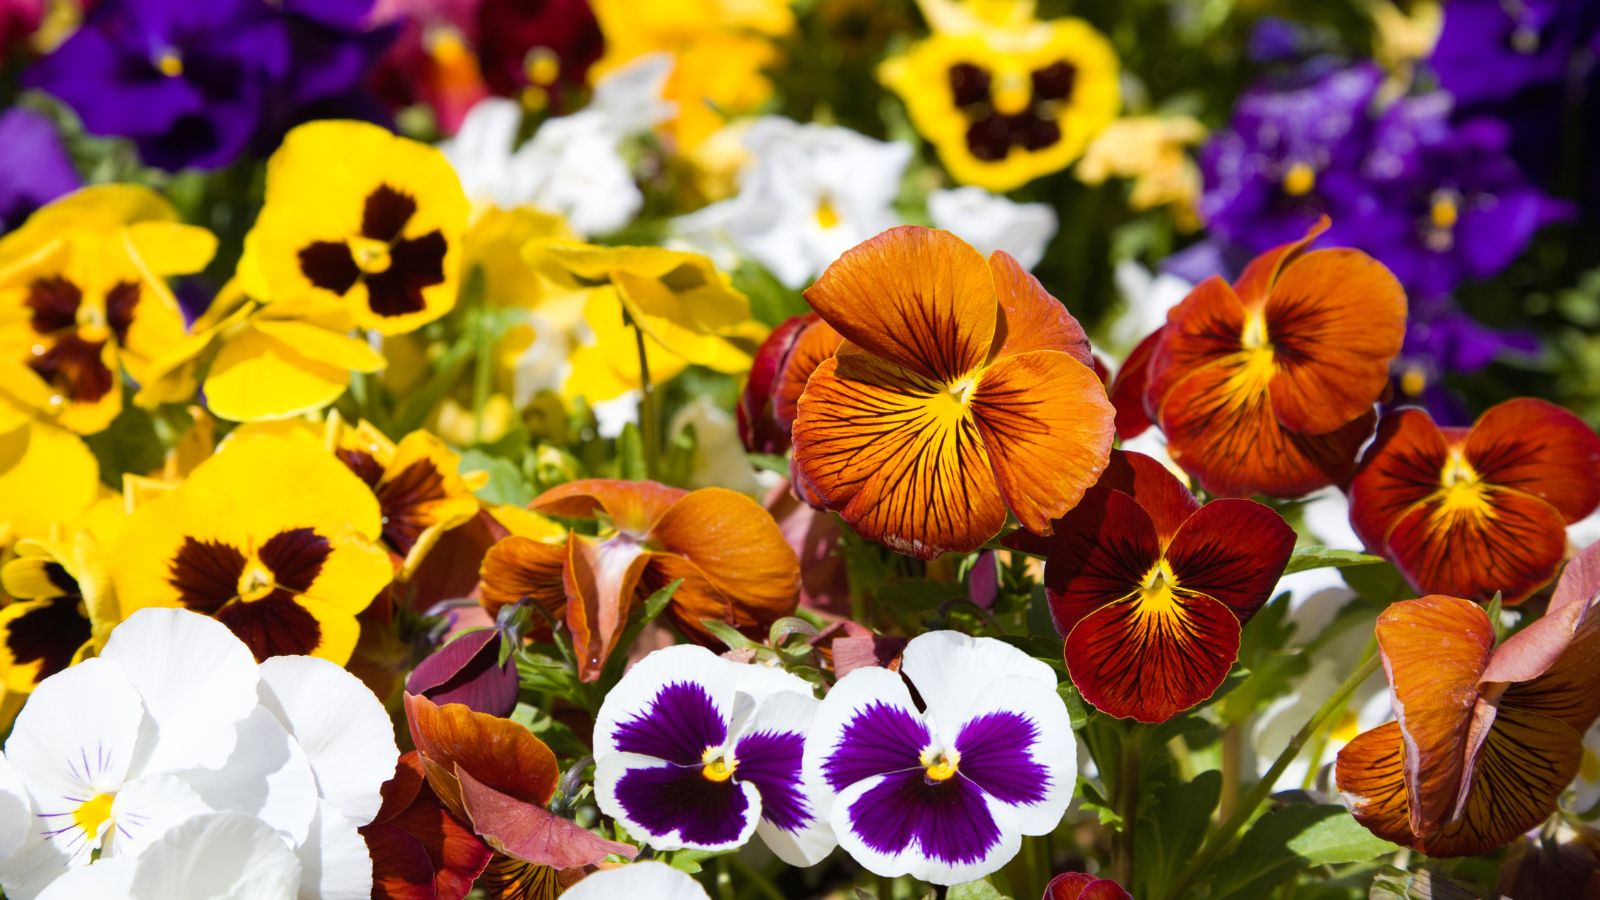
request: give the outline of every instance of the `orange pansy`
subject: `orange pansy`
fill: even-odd
[[[770,514],[747,496],[716,487],[689,492],[652,482],[589,479],[561,485],[536,498],[530,508],[542,514],[568,519],[602,519],[608,526],[598,538],[570,531],[563,543],[550,543],[513,535],[497,543],[483,560],[481,598],[493,615],[502,606],[526,598],[543,607],[553,620],[564,619],[571,633],[582,679],[598,680],[636,604],[676,579],[683,579],[665,613],[690,638],[710,645],[718,642],[700,623],[711,618],[761,638],[774,621],[793,612],[798,602],[799,562]]]
[[[1399,352],[1405,331],[1406,299],[1398,280],[1380,263],[1360,251],[1343,248],[1307,251],[1307,245],[1329,226],[1325,217],[1302,240],[1272,249],[1253,260],[1232,287],[1217,276],[1201,283],[1172,312],[1148,358],[1143,405],[1167,437],[1169,452],[1209,492],[1230,497],[1258,493],[1291,498],[1327,485],[1348,482],[1358,449],[1372,429],[1373,407],[1387,385],[1389,361]],[[1137,427],[1137,414],[1124,411],[1125,427]]]
[[[1112,408],[1092,367],[1086,336],[1074,317],[1011,257],[998,250],[987,259],[950,233],[906,225],[889,230],[845,252],[805,294],[817,314],[845,338],[836,355],[816,368],[799,400],[792,432],[797,479],[827,508],[836,510],[862,535],[920,559],[977,548],[1001,529],[1009,509],[1028,530],[1048,535],[1052,521],[1074,507],[1104,468],[1113,438]]]
[[[1518,603],[1553,578],[1566,550],[1566,526],[1590,514],[1600,502],[1600,439],[1575,414],[1542,400],[1521,397],[1490,408],[1468,429],[1440,429],[1423,409],[1406,408],[1385,415],[1373,444],[1365,452],[1350,490],[1352,525],[1368,547],[1392,560],[1417,589],[1485,601],[1500,591],[1507,603]]]

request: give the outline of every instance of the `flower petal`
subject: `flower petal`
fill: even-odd
[[[605,479],[583,479],[559,485],[546,491],[529,504],[529,508],[543,514],[565,518],[594,518],[598,512],[604,512],[619,531],[639,536],[646,534],[672,505],[686,495],[686,491],[650,481],[629,481]]]
[[[1000,868],[1020,850],[1021,837],[1011,809],[994,801],[973,783],[959,776],[942,782],[930,782],[920,769],[872,777],[840,792],[831,818],[841,846],[865,869],[883,877],[906,875],[935,884],[953,884],[976,880]]]
[[[737,761],[736,778],[755,786],[761,798],[762,820],[757,829],[765,844],[785,863],[802,867],[817,864],[837,845],[829,824],[813,809],[802,781],[804,741],[819,702],[807,693],[784,692],[771,695],[760,703],[752,719],[734,745],[733,754]]]
[[[600,810],[618,820],[630,834],[659,850],[689,848],[713,851],[735,849],[748,841],[760,820],[760,797],[755,785],[734,780],[714,781],[704,776],[699,766],[683,767],[654,758],[626,752],[604,756],[596,762],[595,791]]]
[[[1054,692],[1057,684],[1056,672],[1046,663],[1003,641],[966,635],[956,631],[940,630],[921,634],[908,643],[903,652],[900,670],[912,682],[930,719],[946,743],[954,740],[956,732],[975,711],[988,711],[997,707],[981,705],[980,698],[988,695],[991,681],[1012,677],[1030,680]]]
[[[1406,783],[1405,738],[1398,722],[1388,722],[1374,729],[1359,734],[1338,753],[1335,768],[1335,782],[1353,816],[1376,836],[1402,845],[1415,846],[1417,838],[1411,829]]]
[[[295,855],[268,826],[251,817],[235,813],[219,813],[190,819],[147,850],[139,860],[129,896],[136,898],[170,898],[180,900],[234,896],[248,896],[265,900],[287,900],[300,895],[301,866]]]
[[[1043,900],[1132,900],[1131,895],[1113,880],[1099,878],[1083,873],[1070,872],[1057,875],[1046,886]]]
[[[282,419],[325,408],[349,388],[351,370],[304,355],[294,346],[253,327],[223,341],[207,372],[204,389],[207,408],[218,417],[231,421],[246,422]]]
[[[1451,448],[1443,433],[1428,414],[1421,409],[1403,408],[1385,414],[1380,422],[1374,442],[1365,452],[1350,487],[1350,518],[1353,528],[1368,548],[1381,553],[1386,552],[1389,532],[1407,511],[1439,489]]]
[[[842,254],[804,294],[813,309],[847,340],[887,362],[936,381],[950,382],[974,370],[988,358],[996,331],[997,303],[989,265],[975,249],[951,233],[917,226],[901,226],[887,230]]]
[[[1097,487],[1088,493],[1083,502],[1057,522],[1044,579],[1056,631],[1065,637],[1085,616],[1134,592],[1162,557],[1161,545],[1151,517],[1129,494]]]
[[[1143,433],[1153,424],[1147,408],[1147,389],[1149,382],[1151,361],[1164,335],[1165,326],[1144,337],[1132,350],[1119,368],[1109,386],[1108,395],[1115,409],[1115,423],[1117,436],[1120,440],[1127,441]]]
[[[701,646],[679,645],[655,651],[633,666],[606,697],[595,720],[593,748],[597,760],[619,751],[648,755],[680,765],[700,767],[707,747],[721,747],[727,740],[738,677],[744,667],[721,658]]]
[[[366,900],[372,896],[374,883],[374,861],[356,825],[342,815],[334,804],[324,800],[318,808],[307,840],[295,848],[301,864],[301,875],[299,893],[300,900]]]
[[[495,543],[484,557],[481,568],[480,600],[490,615],[497,615],[501,608],[527,598],[540,606],[557,622],[561,619],[567,598],[563,577],[567,555],[566,543],[549,543],[513,534]],[[550,627],[535,616],[535,634],[542,634]]]
[[[842,336],[827,322],[817,319],[807,325],[797,338],[778,373],[772,400],[772,416],[785,431],[785,439],[797,415],[799,399],[804,392],[810,377],[822,363],[837,352],[843,341]]]
[[[1227,605],[1242,622],[1247,621],[1269,598],[1292,553],[1297,534],[1274,509],[1252,501],[1240,499],[1220,499],[1207,504],[1185,521],[1166,549],[1166,558],[1181,588],[1205,594]]]
[[[1226,605],[1205,595],[1171,592],[1169,601],[1159,606],[1138,594],[1102,607],[1082,618],[1066,637],[1064,655],[1069,670],[1084,699],[1108,714],[1149,723],[1161,723],[1209,698],[1222,683],[1237,657],[1241,622]]]
[[[823,815],[832,805],[834,795],[848,787],[883,774],[914,769],[920,772],[919,753],[930,744],[932,735],[918,712],[905,683],[897,673],[877,666],[854,669],[835,684],[819,706],[805,748],[803,782],[811,792],[813,805]]]
[[[1565,525],[1559,512],[1542,500],[1521,492],[1480,486],[1481,494],[1471,505],[1456,506],[1437,498],[1413,506],[1393,527],[1388,536],[1389,556],[1417,589],[1486,601],[1499,591],[1506,603],[1516,605],[1554,576],[1566,548]]]
[[[641,544],[625,533],[603,541],[573,532],[568,535],[566,564],[563,573],[567,596],[566,623],[571,631],[580,677],[587,682],[599,679],[603,667],[614,651],[637,598],[639,583],[650,557]]]
[[[32,821],[31,806],[26,787],[16,769],[4,755],[0,753],[0,858],[9,860],[22,844],[28,833]]]
[[[506,719],[480,714],[458,704],[438,706],[424,698],[408,694],[403,699],[413,741],[424,757],[448,774],[458,767],[472,774],[479,781],[513,797],[543,806],[553,797],[560,773],[553,751],[527,729]],[[429,786],[453,809],[459,802],[459,788],[435,777],[435,769],[428,769]]]
[[[309,759],[272,712],[258,706],[238,727],[238,741],[234,750],[220,769],[198,768],[182,773],[183,780],[196,791],[206,806],[217,811],[232,811],[254,816],[270,825],[293,844],[304,842],[316,814],[319,801],[318,782]]]
[[[456,774],[461,784],[463,804],[477,833],[498,851],[525,862],[562,869],[597,865],[612,853],[631,859],[639,852],[637,847],[604,839],[572,821],[556,815],[542,806],[517,799],[479,782],[469,773],[457,767]]]
[[[1037,350],[1061,351],[1087,367],[1093,368],[1093,359],[1087,335],[1081,325],[1058,299],[1051,295],[1033,275],[1008,253],[998,250],[990,254],[988,261],[1000,308],[995,337],[996,346],[991,354],[993,361]]]
[[[1290,264],[1301,258],[1308,246],[1331,226],[1331,220],[1323,215],[1300,239],[1273,247],[1258,255],[1248,263],[1234,285],[1240,298],[1248,307],[1259,308],[1268,303],[1270,295],[1282,273]]]
[[[1057,827],[1068,806],[1077,784],[1076,747],[1066,706],[1055,689],[1034,679],[1010,676],[993,679],[975,700],[952,745],[960,752],[959,774],[981,788],[995,802],[1010,806],[1023,835],[1049,834]]]
[[[1241,352],[1246,313],[1243,303],[1233,289],[1219,276],[1198,283],[1183,300],[1168,312],[1168,324],[1146,339],[1144,343],[1155,342],[1150,350],[1146,408],[1157,415],[1168,395],[1177,384],[1195,374],[1200,368],[1222,362]]]
[[[503,639],[499,630],[484,629],[462,635],[439,648],[417,665],[406,680],[406,691],[426,696],[438,704],[459,703],[489,715],[509,716],[517,704],[518,680],[514,659],[509,655],[502,664],[498,661]]]
[[[664,863],[652,861],[646,861],[593,872],[561,895],[569,900],[613,900],[620,897],[647,897],[653,900],[707,900],[708,896],[700,885],[689,875]]]
[[[1574,413],[1548,402],[1532,398],[1517,398],[1494,406],[1476,420],[1464,446],[1464,455],[1484,481],[1527,493],[1552,505],[1569,524],[1588,516],[1600,502],[1600,438]]]
[[[1168,545],[1186,520],[1201,507],[1200,501],[1166,466],[1146,454],[1133,451],[1114,450],[1097,486],[1127,494],[1149,515],[1161,544]]]

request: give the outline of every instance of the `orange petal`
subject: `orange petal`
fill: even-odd
[[[1600,615],[1595,615],[1592,600],[1555,659],[1541,675],[1529,681],[1511,684],[1501,698],[1501,708],[1514,708],[1532,711],[1560,720],[1579,733],[1586,733],[1600,714],[1600,692],[1594,688],[1595,673],[1600,670]],[[1553,618],[1554,612],[1548,614],[1512,637],[1496,654],[1496,660],[1511,648],[1514,641]],[[1490,671],[1485,676],[1499,673]]]
[[[638,535],[646,534],[668,507],[684,496],[686,491],[651,481],[631,481],[607,479],[584,479],[556,486],[543,493],[530,504],[529,508],[544,514],[565,518],[592,518],[602,510],[619,530]]]
[[[1087,333],[1059,300],[1046,291],[1037,279],[1004,251],[995,251],[988,259],[1000,308],[995,337],[996,347],[990,358],[996,359],[1037,350],[1054,350],[1066,353],[1084,365],[1093,368],[1094,362]]]
[[[1548,402],[1532,398],[1518,398],[1494,406],[1477,419],[1464,445],[1466,459],[1486,482],[1516,489],[1544,500],[1560,512],[1567,523],[1577,522],[1600,506],[1600,438],[1574,413]]]
[[[1224,362],[1241,353],[1246,313],[1243,303],[1231,287],[1219,277],[1212,277],[1195,286],[1186,298],[1168,312],[1168,324],[1158,331],[1160,338],[1146,338],[1147,342],[1154,340],[1148,365],[1147,407],[1157,414],[1174,387],[1207,366]]]
[[[606,661],[615,649],[637,597],[640,577],[650,558],[642,543],[627,534],[618,534],[604,541],[570,532],[568,539],[564,582],[567,595],[566,620],[571,633],[580,676],[585,681],[597,680]]]
[[[1350,517],[1352,526],[1369,549],[1386,554],[1388,534],[1395,524],[1414,505],[1423,501],[1439,488],[1450,448],[1444,435],[1426,412],[1412,407],[1388,412],[1382,418],[1373,444],[1364,453],[1350,488]]]
[[[910,555],[929,560],[946,551],[974,550],[1001,529],[1007,512],[973,415],[940,384],[847,346],[816,370],[801,401],[793,432],[796,472],[825,507],[836,510],[858,533]]]
[[[1127,494],[1098,486],[1087,493],[1082,502],[1056,523],[1045,571],[1045,584],[1055,627],[1062,636],[1069,635],[1082,619],[1100,608],[1118,602],[1135,591],[1152,568],[1161,560],[1161,549],[1156,529],[1148,513]]]
[[[797,405],[811,375],[822,363],[837,352],[844,338],[827,323],[819,319],[806,327],[797,338],[780,371],[773,399],[773,417],[786,429],[792,426],[797,413]]]
[[[1385,840],[1408,846],[1416,846],[1416,835],[1411,831],[1404,762],[1404,736],[1398,722],[1388,722],[1374,729],[1361,733],[1339,752],[1335,767],[1335,782],[1353,816],[1372,833]]]
[[[1260,308],[1265,305],[1281,272],[1304,252],[1307,246],[1331,226],[1331,221],[1327,216],[1323,216],[1309,228],[1306,234],[1299,240],[1274,247],[1257,256],[1248,264],[1235,283],[1235,290],[1246,305],[1252,308]]]
[[[1164,553],[1181,588],[1208,595],[1226,605],[1243,622],[1248,620],[1270,597],[1292,553],[1296,537],[1294,530],[1270,507],[1245,499],[1220,499],[1205,505],[1183,523]]]
[[[949,382],[972,371],[987,359],[996,331],[997,303],[989,266],[976,250],[951,233],[917,226],[903,226],[890,229],[843,253],[804,294],[814,310],[848,340],[873,354],[930,379]]]
[[[567,598],[563,577],[567,554],[566,544],[549,544],[520,536],[509,536],[494,544],[484,557],[481,569],[480,600],[491,616],[497,615],[502,607],[528,598],[546,610],[555,621],[559,621]]]
[[[652,556],[651,579],[666,584],[679,577],[686,579],[674,595],[669,612],[686,632],[708,641],[713,637],[700,625],[702,619],[716,619],[754,635],[763,635],[774,621],[793,613],[798,603],[800,575],[798,559],[769,512],[747,496],[720,487],[693,491],[663,516],[650,537],[666,552]]]
[[[1024,527],[1039,534],[1049,534],[1051,520],[1070,510],[1099,477],[1106,464],[1114,439],[1113,410],[1094,371],[1062,351],[1037,350],[1001,358],[984,369],[971,400],[971,413],[993,464],[997,483],[1009,507]]]
[[[1109,396],[1116,410],[1116,427],[1118,438],[1125,441],[1141,434],[1153,424],[1147,406],[1147,391],[1152,357],[1165,332],[1164,326],[1147,336],[1133,349],[1110,383]]]
[[[1376,635],[1390,684],[1395,712],[1406,737],[1406,780],[1410,806],[1410,829],[1420,834],[1438,827],[1453,814],[1464,774],[1469,728],[1479,695],[1478,682],[1488,662],[1495,632],[1483,610],[1473,603],[1452,597],[1436,595],[1393,604],[1378,617]]]
[[[1165,465],[1144,454],[1132,451],[1114,450],[1097,486],[1122,492],[1132,497],[1151,518],[1161,545],[1168,544],[1186,520],[1201,507],[1200,501]]]
[[[1356,250],[1340,249],[1314,251],[1298,257],[1280,271],[1264,310],[1275,369],[1271,384],[1272,407],[1279,421],[1290,430],[1315,434],[1332,431],[1371,408],[1388,384],[1390,362],[1400,350],[1405,331],[1407,301],[1399,282],[1380,262]]]
[[[1565,522],[1550,504],[1518,491],[1479,486],[1477,498],[1457,503],[1439,496],[1414,506],[1393,527],[1388,536],[1389,557],[1420,591],[1443,593],[1483,601],[1500,591],[1506,604],[1517,604],[1553,578],[1566,548]]]
[[[428,783],[443,799],[447,792],[459,799],[459,785],[448,785],[442,790],[435,778],[436,770],[452,773],[457,769],[470,773],[476,780],[516,799],[542,806],[548,804],[556,789],[560,773],[554,752],[526,728],[507,719],[478,713],[459,703],[439,706],[419,695],[405,694],[404,703],[412,740],[428,764]]]

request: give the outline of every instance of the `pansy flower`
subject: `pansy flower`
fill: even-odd
[[[1245,499],[1222,499],[1203,505],[1158,461],[1139,453],[1115,451],[1104,476],[1078,506],[1057,522],[1050,540],[1020,532],[1010,540],[1021,547],[1048,552],[1044,581],[1056,629],[1065,639],[1064,656],[1074,683],[1090,703],[1114,716],[1160,723],[1208,698],[1223,681],[1237,656],[1242,626],[1269,597],[1293,549],[1296,534],[1273,509]]]
[[[0,546],[22,538],[49,538],[59,523],[74,521],[87,510],[103,490],[99,478],[99,464],[94,454],[79,435],[48,422],[28,418],[0,425]],[[5,419],[5,404],[0,401],[0,423]]]
[[[1366,546],[1392,560],[1420,592],[1438,592],[1483,601],[1500,592],[1507,603],[1518,603],[1553,578],[1566,550],[1566,526],[1584,518],[1600,505],[1600,438],[1575,414],[1540,399],[1518,398],[1491,407],[1469,428],[1441,428],[1421,409],[1407,408],[1387,413],[1351,484],[1351,522]]]
[[[683,578],[665,613],[688,637],[707,642],[716,641],[700,622],[712,618],[754,635],[764,635],[772,623],[794,611],[798,602],[799,570],[797,558],[769,513],[745,495],[717,487],[686,491],[656,483],[592,479],[563,484],[537,497],[529,508],[544,515],[573,519],[599,519],[605,524],[598,538],[570,531],[563,542],[545,542],[522,536],[507,537],[490,549],[482,564],[482,602],[492,612],[526,598],[569,627],[583,680],[596,680],[619,639],[632,609],[656,590]]]
[[[459,282],[462,237],[470,208],[455,172],[439,150],[366,123],[334,120],[313,122],[293,129],[268,163],[265,206],[246,240],[240,271],[248,295],[269,300],[307,296],[339,299],[350,306],[357,326],[391,334],[405,333],[441,316],[454,306]]]
[[[648,897],[654,900],[709,900],[709,896],[694,878],[681,870],[658,861],[644,861],[610,869],[597,870],[561,895],[571,900],[609,900],[620,897]]]
[[[824,361],[834,355],[843,341],[838,332],[813,312],[790,318],[773,330],[757,351],[736,411],[741,439],[751,452],[782,454],[790,448],[790,433],[797,411],[797,405],[811,375]]]
[[[596,796],[602,812],[618,820],[633,836],[660,850],[689,848],[714,852],[742,847],[756,831],[775,854],[790,865],[807,866],[822,860],[834,847],[833,835],[802,786],[801,769],[806,736],[818,704],[805,681],[782,670],[729,661],[701,647],[677,646],[656,651],[634,666],[607,696],[595,721]]]
[[[1389,361],[1398,354],[1404,337],[1406,298],[1398,282],[1380,263],[1363,253],[1345,248],[1306,251],[1307,246],[1329,226],[1325,218],[1301,239],[1256,256],[1233,286],[1216,276],[1200,283],[1168,316],[1168,323],[1151,345],[1145,372],[1144,407],[1166,435],[1170,456],[1209,492],[1229,497],[1257,493],[1292,498],[1327,485],[1347,483],[1354,471],[1356,452],[1371,432],[1375,404],[1387,386]]]
[[[806,745],[803,779],[820,813],[830,820],[841,847],[869,871],[884,877],[910,876],[940,885],[975,880],[999,869],[1019,851],[1022,836],[1048,834],[1059,824],[1076,785],[1076,750],[1067,710],[1057,691],[1056,675],[1047,665],[998,640],[938,630],[920,635],[906,646],[898,673],[876,666],[858,667],[840,679],[820,704]]]
[[[921,559],[976,548],[1000,531],[1010,510],[1027,529],[1048,535],[1051,521],[1073,507],[1105,466],[1112,439],[1112,408],[1092,368],[1087,339],[1076,319],[1007,253],[997,252],[987,258],[950,233],[907,225],[890,230],[846,252],[805,294],[818,315],[846,339],[836,355],[816,367],[798,404],[792,433],[797,481],[864,536]]]
[[[1600,693],[1593,690],[1594,673],[1600,662],[1600,617],[1594,614],[1600,595],[1600,544],[1584,550],[1568,567],[1544,616],[1497,646],[1488,613],[1470,601],[1439,595],[1393,604],[1379,617],[1376,631],[1397,720],[1357,736],[1338,756],[1335,781],[1355,817],[1378,836],[1434,856],[1478,855],[1491,852],[1538,825],[1555,810],[1560,796],[1580,770],[1583,734],[1600,716]]]
[[[935,146],[944,165],[958,181],[1004,192],[1067,166],[1082,154],[1090,139],[1116,116],[1121,104],[1116,53],[1107,39],[1082,19],[1068,18],[1040,21],[1033,17],[1033,3],[989,4],[1004,21],[985,21],[983,5],[927,2],[926,6],[935,33],[882,64],[879,78],[904,100],[915,128]]]
[[[1067,872],[1056,875],[1047,885],[1042,900],[1132,900],[1132,896],[1116,881],[1079,872]]]
[[[0,240],[0,383],[0,406],[14,405],[52,419],[84,435],[104,429],[122,408],[122,370],[138,380],[149,362],[183,336],[183,317],[165,278],[200,271],[211,258],[217,241],[206,229],[179,223],[172,205],[145,187],[115,184],[82,189],[36,212],[21,228]]]
[[[391,580],[393,568],[379,541],[382,527],[378,503],[366,485],[307,433],[265,433],[234,437],[177,488],[140,506],[130,517],[113,556],[113,582],[123,610],[176,606],[216,617],[236,633],[259,659],[286,654],[316,655],[342,665],[349,660],[358,636],[356,617]]]

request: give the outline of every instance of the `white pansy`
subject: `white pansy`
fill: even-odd
[[[19,775],[4,755],[0,752],[0,864],[7,860],[21,847],[29,832],[32,820],[30,803],[26,789]]]
[[[695,432],[694,460],[685,486],[691,489],[722,487],[760,498],[776,484],[777,477],[768,472],[758,472],[750,462],[740,438],[735,417],[703,395],[685,405],[672,417],[669,432],[676,434],[692,426]]]
[[[1110,337],[1112,343],[1126,353],[1147,335],[1166,324],[1167,312],[1184,299],[1195,286],[1187,281],[1169,273],[1153,273],[1137,262],[1125,259],[1114,267],[1114,280],[1124,304],[1122,311],[1111,318]]]
[[[1011,254],[1023,267],[1031,270],[1038,264],[1058,227],[1058,219],[1053,207],[1043,203],[1019,203],[974,186],[966,186],[953,189],[932,191],[927,197],[927,207],[933,226],[953,232],[986,255],[998,250]]]
[[[215,813],[196,816],[165,835],[137,859],[119,859],[67,873],[39,895],[39,900],[81,900],[85,898],[123,898],[131,900],[284,900],[307,896],[300,889],[302,875],[299,860],[266,824],[255,818],[237,813]]]
[[[708,895],[693,877],[664,863],[651,861],[645,861],[597,871],[589,875],[561,895],[568,900],[613,900],[617,898],[649,898],[653,900],[708,900]]]

